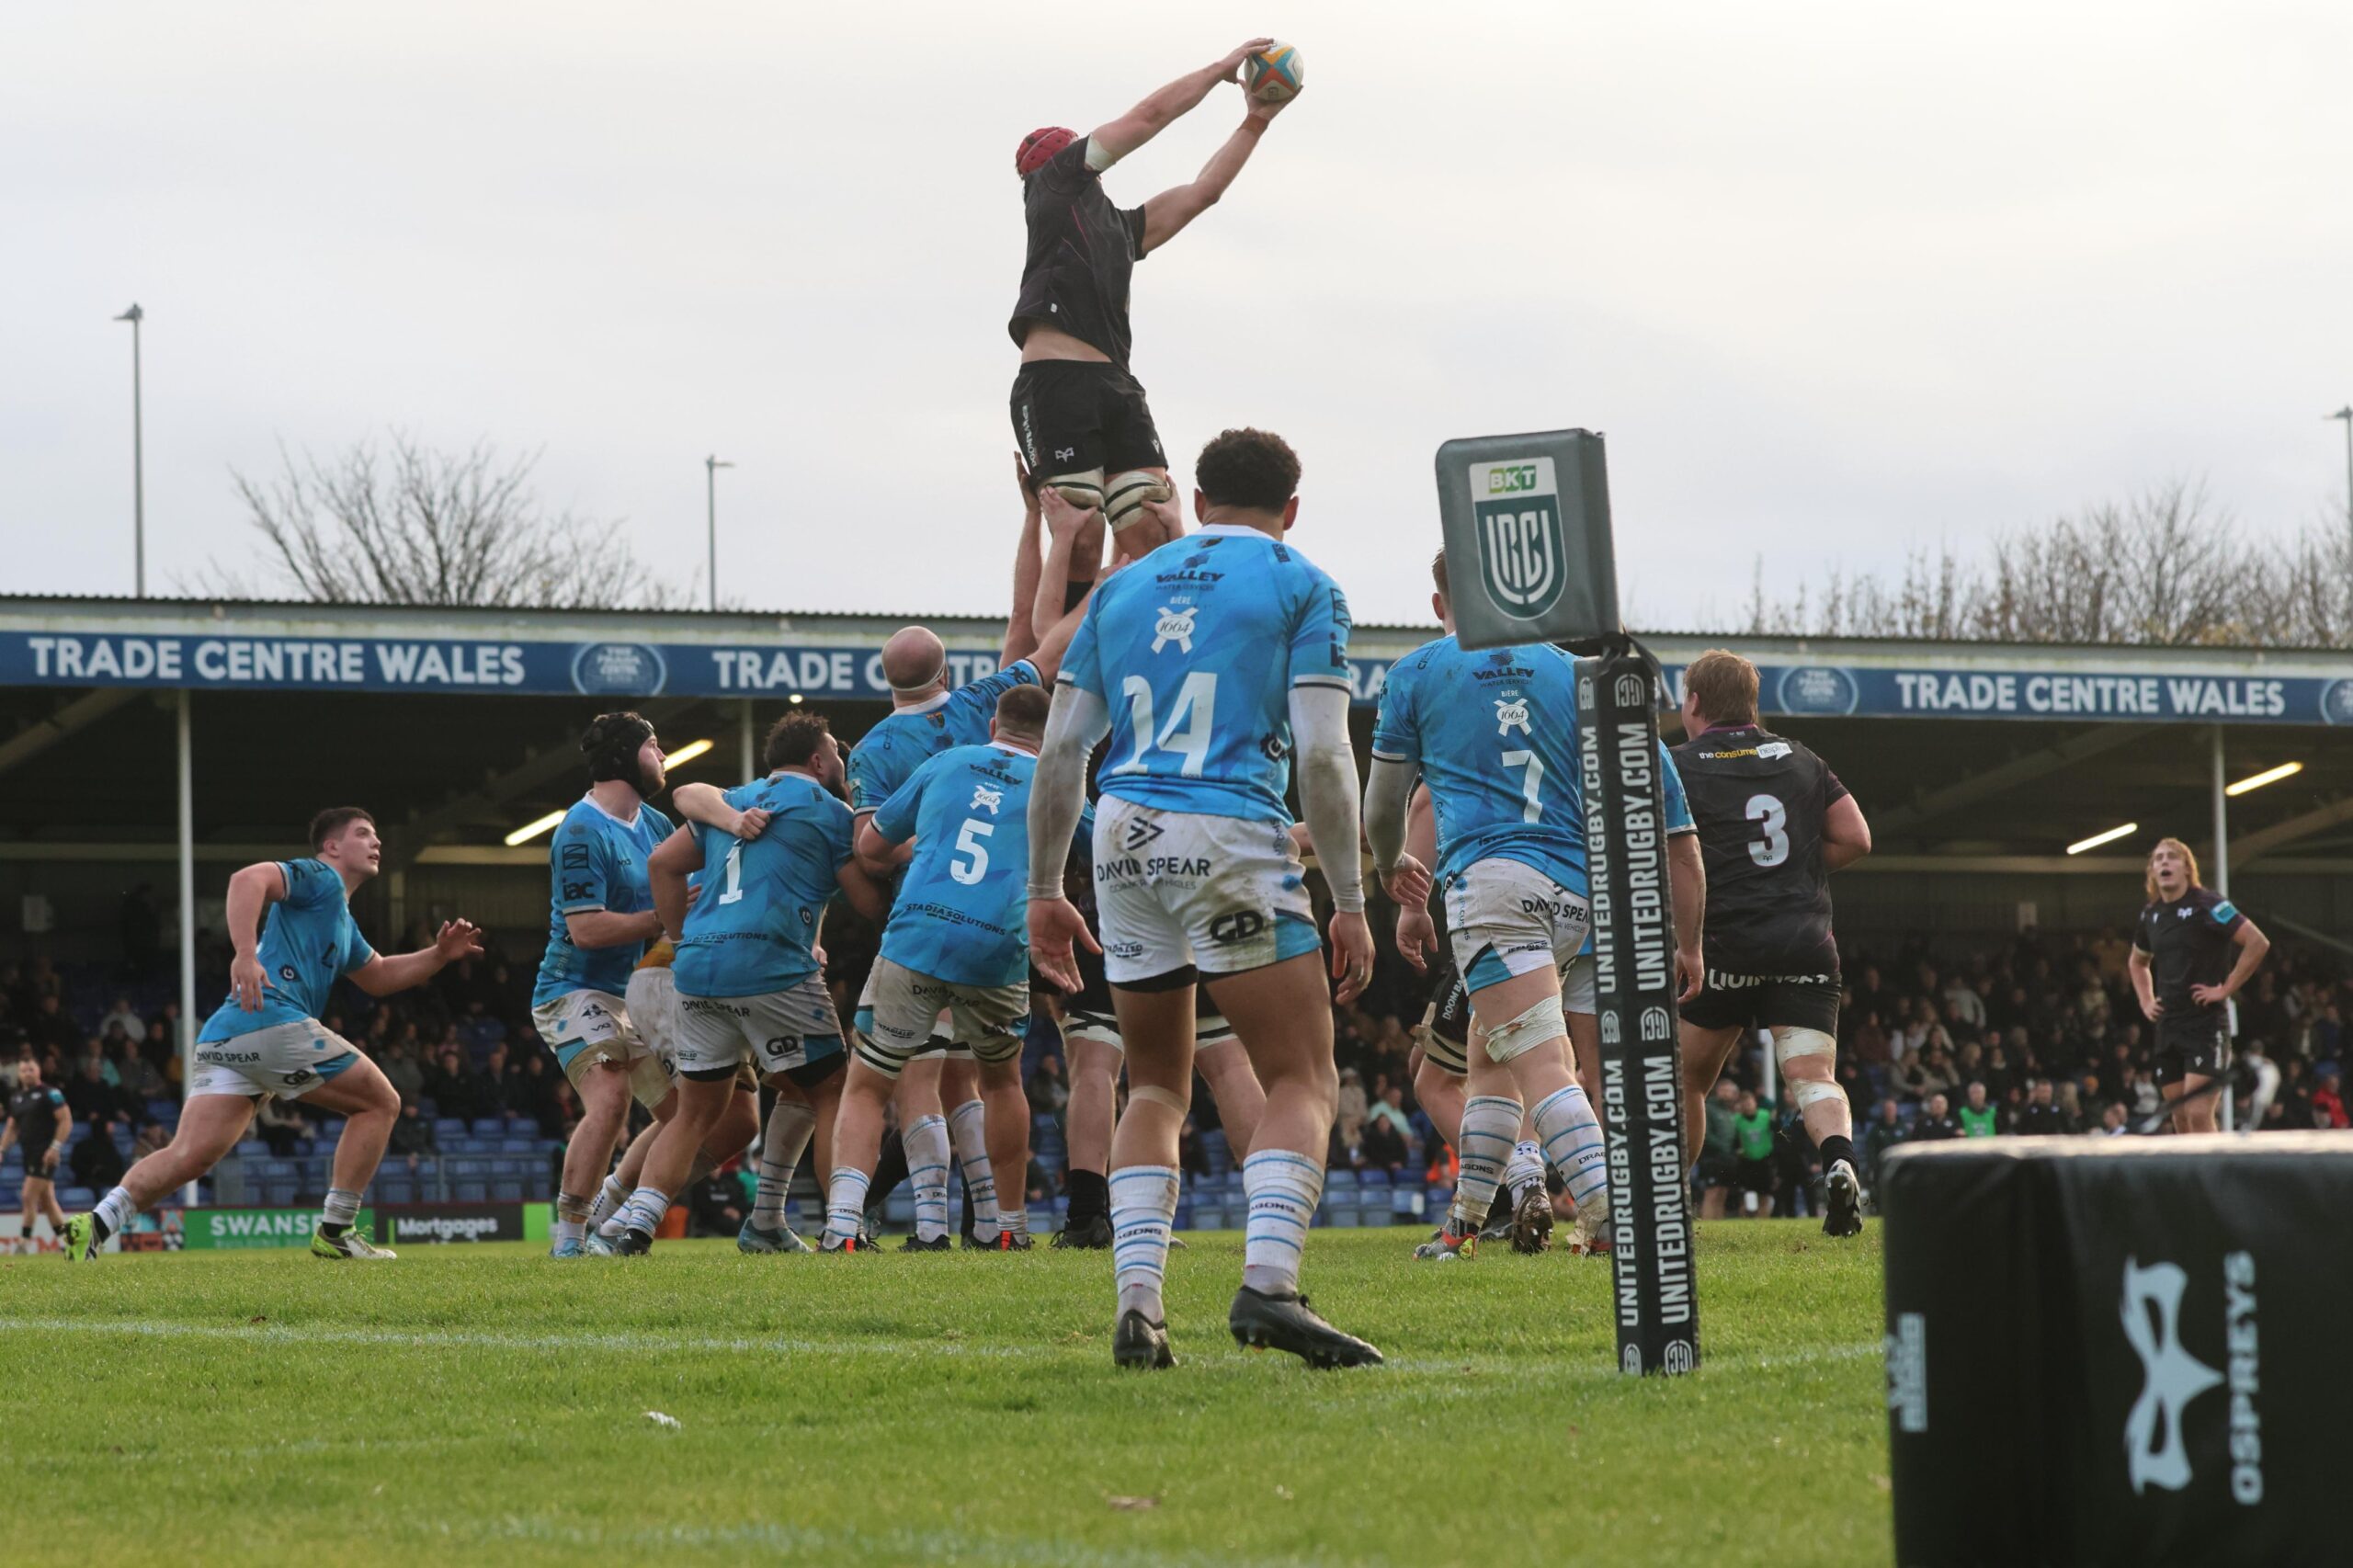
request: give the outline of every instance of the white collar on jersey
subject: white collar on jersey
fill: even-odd
[[[1228,523],[1224,524],[1204,524],[1196,528],[1191,536],[1181,536],[1175,542],[1182,543],[1185,537],[1218,537],[1222,538],[1256,537],[1273,542],[1280,542],[1277,538],[1257,528],[1248,525]]]
[[[1038,754],[1000,740],[993,740],[986,744],[993,749],[997,749],[1013,755],[1034,756]]]
[[[638,812],[626,818],[620,817],[605,809],[593,792],[584,794],[583,801],[601,814],[620,826],[634,828],[644,807],[642,800]]]
[[[919,714],[930,711],[945,704],[951,693],[943,691],[919,702],[894,707],[893,713],[904,713]]]

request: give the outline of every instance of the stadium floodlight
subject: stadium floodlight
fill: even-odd
[[[550,832],[563,820],[567,811],[559,809],[512,831],[505,836],[504,843],[509,847],[517,846],[543,834]]]
[[[790,705],[801,705],[804,699],[802,694],[797,692],[790,695],[788,700]]]
[[[696,740],[665,756],[665,767],[678,767],[696,760],[713,749],[714,742],[707,738]]]
[[[2224,790],[2225,795],[2234,798],[2290,777],[2302,771],[2304,766],[2301,761],[2290,761],[2230,784]]]
[[[2130,823],[2081,840],[2067,846],[2065,853],[2070,856],[2077,855],[2117,840],[2138,831],[2138,823]]]

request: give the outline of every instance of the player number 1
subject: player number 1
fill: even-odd
[[[723,890],[718,903],[723,905],[739,901],[744,895],[741,881],[741,857],[744,846],[743,841],[739,840],[732,844],[723,862]]]

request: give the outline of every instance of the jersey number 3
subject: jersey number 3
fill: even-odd
[[[1768,868],[1781,865],[1788,858],[1790,842],[1786,828],[1786,808],[1777,797],[1768,794],[1757,794],[1750,798],[1745,806],[1746,819],[1761,824],[1762,842],[1752,842],[1747,847],[1752,859],[1760,867]]]

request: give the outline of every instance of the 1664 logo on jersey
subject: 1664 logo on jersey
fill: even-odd
[[[1497,607],[1511,617],[1526,619],[1540,618],[1558,601],[1566,584],[1565,542],[1552,459],[1544,456],[1531,460],[1472,464],[1472,483],[1482,580]]]

